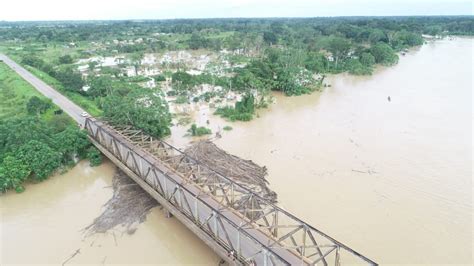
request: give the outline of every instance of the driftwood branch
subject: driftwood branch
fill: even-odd
[[[62,266],[63,266],[77,255],[80,253],[80,249],[77,249],[71,256],[62,263]]]

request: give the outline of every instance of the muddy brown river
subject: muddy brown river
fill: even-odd
[[[380,263],[387,264],[472,264],[472,188],[472,114],[473,39],[458,39],[453,41],[438,41],[411,51],[405,56],[401,56],[399,64],[390,68],[381,68],[371,77],[338,76],[331,78],[332,87],[310,96],[290,97],[276,95],[277,103],[261,113],[259,118],[250,122],[233,124],[234,129],[216,143],[229,152],[267,166],[271,188],[278,193],[280,205],[299,217]]]
[[[83,161],[66,174],[55,176],[43,183],[27,186],[27,190],[21,194],[9,193],[0,197],[1,228],[0,232],[1,242],[0,265],[28,264],[61,265],[79,249],[80,253],[73,257],[66,265],[112,265],[117,264],[130,265],[149,264],[154,265],[158,264],[181,265],[185,264],[208,265],[216,265],[219,260],[214,253],[180,223],[175,219],[169,219],[157,208],[152,209],[145,222],[139,225],[138,229],[133,235],[123,234],[120,228],[104,235],[100,234],[85,238],[81,230],[93,221],[101,212],[101,207],[112,195],[111,182],[115,167],[109,160],[97,168],[90,168],[87,162]]]
[[[319,93],[297,97],[285,97],[275,93],[276,104],[259,112],[259,118],[243,123],[230,123],[209,115],[210,111],[203,107],[197,110],[194,118],[203,126],[208,119],[213,130],[230,124],[234,129],[215,142],[229,152],[268,167],[271,187],[278,193],[280,205],[311,224],[382,264],[472,264],[472,206],[472,121],[473,39],[458,38],[428,44],[410,51],[406,56],[400,56],[400,64],[389,68],[379,68],[373,76],[365,77],[338,75],[330,78],[331,87]],[[96,168],[90,168],[86,162],[82,162],[72,170],[42,183],[28,186],[23,194],[9,193],[0,197],[0,264],[61,264],[79,249],[79,253],[66,264],[188,264],[217,265],[217,256],[175,219],[167,219],[158,208],[154,209],[133,235],[122,234],[119,229],[108,234],[84,238],[80,230],[89,224],[101,211],[101,206],[113,195],[110,188],[114,167],[109,161]],[[185,128],[173,128],[173,137],[170,141],[183,146]]]

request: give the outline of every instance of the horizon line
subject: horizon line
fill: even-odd
[[[28,22],[91,22],[112,21],[116,22],[125,21],[132,21],[136,22],[145,21],[155,21],[178,20],[201,20],[224,19],[300,19],[323,18],[398,18],[421,17],[473,17],[474,19],[474,14],[440,15],[442,14],[438,15],[347,15],[325,16],[303,16],[299,17],[295,16],[254,17],[244,17],[246,16],[238,17],[187,17],[165,18],[141,18],[143,19],[135,18],[107,19],[64,19],[42,20],[0,20],[0,23],[9,22],[9,23]]]

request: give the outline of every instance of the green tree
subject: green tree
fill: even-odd
[[[89,62],[88,63],[88,67],[89,71],[93,71],[99,64],[97,61],[91,61]]]
[[[195,85],[193,81],[193,76],[183,71],[178,71],[172,74],[172,84],[173,88],[181,94],[182,94]]]
[[[360,61],[364,66],[369,67],[373,66],[375,63],[375,58],[371,53],[365,52],[363,53],[362,53],[360,57]]]
[[[4,192],[10,189],[14,189],[18,192],[24,191],[22,183],[26,180],[30,173],[30,171],[23,161],[11,155],[7,155],[1,163],[0,168],[0,190]]]
[[[26,106],[27,110],[28,113],[32,115],[37,115],[41,114],[45,112],[50,108],[53,106],[49,100],[43,100],[36,96],[32,96],[28,102]]]
[[[238,74],[234,76],[232,80],[232,84],[233,88],[238,90],[243,91],[255,90],[261,93],[264,93],[265,88],[265,84],[250,71],[248,69],[244,69],[244,70],[238,72]]]
[[[270,45],[274,45],[277,44],[278,40],[278,38],[276,34],[274,32],[270,31],[267,31],[263,33],[263,38],[264,42],[265,42]]]
[[[135,72],[135,75],[138,75],[138,71],[141,65],[144,55],[144,53],[140,51],[141,52],[136,52],[129,54],[128,58],[130,63],[134,68]]]
[[[92,167],[100,165],[102,162],[102,156],[99,150],[96,148],[92,146],[87,150],[87,153],[86,158],[89,160],[90,164]]]
[[[73,62],[73,58],[69,55],[66,55],[59,57],[59,63],[62,64],[72,64]]]
[[[305,61],[305,68],[309,70],[318,73],[322,73],[326,72],[328,67],[328,63],[327,59],[323,54],[319,53],[312,52],[310,53],[309,53]]]
[[[232,121],[240,120],[238,121],[249,121],[252,119],[255,112],[255,100],[253,94],[246,94],[241,100],[235,103],[234,107],[227,106],[227,107],[218,108],[215,113],[216,114],[229,119]]]
[[[41,69],[46,63],[43,60],[36,56],[31,54],[28,54],[23,57],[21,61],[22,63],[27,65]]]
[[[19,159],[24,162],[27,166],[29,171],[33,172],[33,178],[39,181],[45,180],[49,176],[60,166],[61,158],[61,154],[46,144],[42,142],[35,140],[30,140],[19,148],[18,155]]]
[[[379,42],[385,42],[387,41],[387,37],[385,33],[382,30],[378,29],[373,29],[368,37],[369,42],[370,42],[373,44],[375,44]]]
[[[334,58],[335,62],[335,67],[337,70],[338,66],[338,62],[342,59],[346,58],[350,50],[351,46],[350,42],[346,39],[341,37],[333,36],[331,36],[328,40],[325,48],[329,51],[330,51]]]
[[[95,76],[90,78],[88,82],[90,88],[86,91],[85,94],[94,98],[101,97],[103,97],[109,94],[111,94],[114,89],[114,86],[113,81],[110,77],[106,76]]]
[[[76,155],[80,158],[84,158],[86,156],[86,152],[90,144],[89,140],[87,138],[87,133],[81,130],[75,126],[70,126],[61,132],[57,133],[54,137],[55,146],[55,150],[61,153],[63,163],[67,164],[68,162],[73,160]]]
[[[82,92],[82,87],[84,86],[84,82],[80,73],[76,72],[69,68],[56,72],[54,76],[57,80],[61,82],[65,89],[77,92]]]
[[[253,114],[255,111],[255,100],[253,95],[251,94],[246,94],[241,100],[241,101],[236,102],[235,107],[236,110],[241,113],[249,113]]]
[[[370,49],[370,53],[374,56],[375,60],[375,62],[387,66],[392,65],[398,62],[398,57],[393,50],[388,44],[384,43],[377,43],[377,44],[371,47]]]
[[[170,134],[171,118],[168,105],[161,92],[144,89],[137,89],[124,96],[112,95],[105,98],[103,106],[104,116],[112,123],[120,125],[131,125],[138,129],[142,129],[144,132],[157,137],[162,137]]]
[[[348,72],[355,75],[368,75],[372,73],[372,68],[369,66],[365,66],[357,59],[352,58],[352,59],[347,60],[346,64],[346,68],[350,71]]]
[[[404,30],[399,32],[395,33],[391,42],[392,47],[397,50],[399,50],[406,47],[410,47],[420,45],[424,42],[422,37],[418,34],[410,32]]]
[[[194,50],[207,47],[207,41],[201,34],[197,32],[193,32],[188,42],[190,48]]]
[[[200,136],[210,134],[212,134],[212,131],[209,129],[205,127],[197,127],[197,125],[196,124],[192,124],[190,128],[188,130],[189,134],[190,132],[192,136]]]
[[[85,133],[72,124],[70,119],[64,114],[57,117],[66,117],[68,120],[58,126],[57,119],[48,122],[37,116],[30,116],[0,120],[0,169],[0,190],[12,189],[23,190],[21,183],[26,180],[26,176],[30,176],[37,181],[41,181],[45,179],[49,176],[62,165],[70,164],[74,163],[76,156],[83,159],[85,152],[91,145]],[[27,174],[23,174],[26,170]]]

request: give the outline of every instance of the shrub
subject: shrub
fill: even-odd
[[[154,78],[156,82],[166,81],[166,77],[164,75],[161,74],[153,76],[153,78]]]
[[[241,101],[236,102],[234,107],[225,106],[227,107],[218,108],[215,112],[216,114],[229,119],[232,121],[240,120],[238,121],[248,121],[252,120],[255,109],[255,101],[253,95],[245,95]]]
[[[188,103],[188,100],[186,96],[179,95],[181,96],[177,96],[174,102],[177,104],[183,104]]]
[[[28,113],[34,115],[41,114],[45,113],[48,109],[52,107],[52,104],[50,100],[44,100],[36,96],[32,96],[28,102],[26,106]]]
[[[90,163],[90,166],[94,167],[100,165],[102,162],[102,157],[100,151],[96,148],[92,146],[88,149],[86,156]]]
[[[209,129],[205,127],[197,127],[197,125],[196,124],[192,124],[191,128],[187,131],[193,136],[200,136],[210,134],[212,134],[212,131]]]
[[[66,55],[59,57],[59,60],[60,64],[72,64],[73,62],[73,58],[69,55]]]

